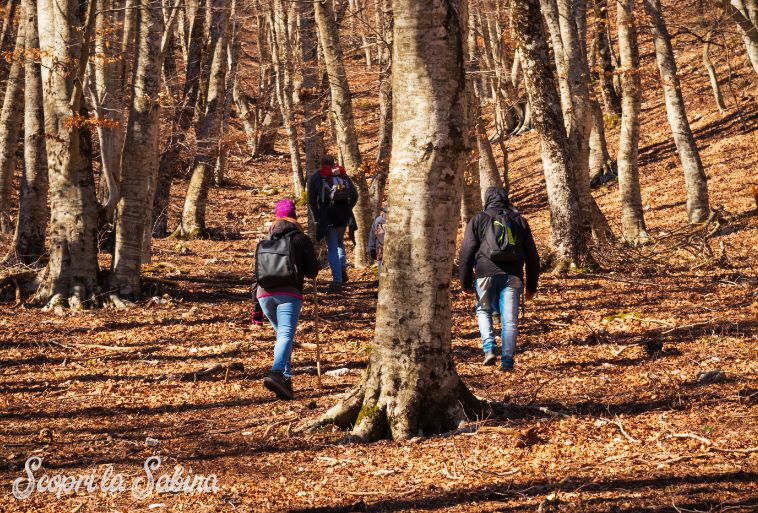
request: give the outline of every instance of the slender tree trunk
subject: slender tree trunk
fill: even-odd
[[[364,267],[370,263],[367,253],[368,232],[372,223],[371,197],[369,192],[359,148],[352,108],[352,96],[345,71],[339,37],[330,2],[315,2],[315,17],[329,81],[332,101],[331,106],[336,123],[336,138],[346,170],[353,180],[358,191],[359,197],[354,213],[358,226],[354,256],[356,267]]]
[[[15,50],[11,57],[12,62],[7,84],[2,110],[0,114],[0,233],[12,233],[14,225],[11,215],[12,199],[19,135],[23,111],[24,77],[24,28],[21,24],[18,29],[15,45]]]
[[[392,76],[391,72],[393,40],[393,17],[391,0],[377,0],[376,7],[380,14],[381,34],[382,40],[379,44],[379,127],[378,148],[376,160],[377,166],[377,171],[372,184],[372,200],[374,217],[379,215],[384,197],[392,150],[392,135],[393,131],[392,122]]]
[[[165,147],[160,156],[158,176],[155,191],[152,210],[152,221],[153,235],[157,237],[163,237],[167,236],[168,213],[171,185],[178,166],[181,149],[187,138],[187,133],[191,127],[200,87],[202,37],[204,29],[206,0],[200,0],[193,12],[192,24],[189,30],[188,57],[185,63],[185,81],[183,91],[183,98],[172,124],[172,130]]]
[[[24,167],[21,181],[19,209],[14,238],[11,250],[4,261],[19,261],[27,265],[34,265],[39,263],[45,252],[45,239],[49,214],[48,203],[48,174],[45,150],[44,117],[43,113],[41,71],[39,61],[27,55],[25,63],[24,126]],[[23,0],[21,26],[24,31],[26,48],[39,48],[39,41],[37,29],[37,9],[35,0]]]
[[[272,55],[275,74],[276,94],[281,111],[288,142],[292,172],[294,197],[301,197],[305,182],[298,143],[299,139],[295,122],[295,117],[293,101],[293,73],[293,54],[291,48],[288,15],[284,0],[273,0],[273,8],[270,13],[269,22],[272,33]]]
[[[318,55],[317,50],[318,43],[315,22],[315,8],[312,2],[297,2],[298,13],[302,84],[300,96],[303,108],[303,145],[305,156],[305,171],[308,176],[318,171],[320,167],[320,158],[323,153],[323,143],[318,127],[321,114],[320,109],[318,65],[317,59]]]
[[[600,78],[599,82],[604,108],[607,113],[616,116],[620,116],[621,112],[621,106],[620,101],[613,83],[614,72],[614,68],[611,55],[611,43],[608,37],[608,4],[607,0],[593,0],[595,39],[596,45],[595,50],[599,59],[599,69]]]
[[[738,29],[741,33],[746,50],[749,62],[750,62],[754,71],[758,74],[758,26],[752,21],[749,13],[748,13],[742,0],[725,0],[718,0],[724,10],[725,14],[737,24]]]
[[[621,196],[622,222],[622,236],[625,241],[632,244],[641,244],[648,240],[643,213],[639,179],[638,161],[640,98],[641,94],[640,83],[639,53],[637,43],[637,32],[633,9],[635,0],[617,0],[617,25],[621,63],[622,107],[622,114],[617,163],[619,176],[619,191]]]
[[[229,129],[229,121],[231,113],[231,108],[234,101],[234,85],[236,81],[238,66],[238,56],[240,44],[238,31],[239,31],[236,15],[236,0],[232,0],[230,20],[230,35],[227,44],[227,70],[224,105],[223,109],[221,135],[219,139],[219,144],[218,155],[214,171],[214,182],[216,186],[222,186],[225,181],[225,176],[227,164],[228,148],[225,140],[225,136]]]
[[[122,157],[122,178],[121,182],[122,196],[118,206],[116,230],[116,242],[112,270],[111,284],[120,296],[134,298],[140,295],[140,268],[143,258],[143,242],[146,225],[151,219],[150,181],[158,171],[158,153],[159,105],[157,101],[161,85],[161,72],[163,61],[161,54],[161,41],[164,23],[162,9],[151,0],[137,0],[136,26],[137,36],[136,41],[132,100],[129,112],[129,119]]]
[[[601,107],[597,101],[592,101],[592,114],[593,122],[592,131],[590,137],[590,155],[589,159],[590,167],[590,180],[591,184],[596,184],[616,174],[615,167],[615,163],[611,158],[607,146],[603,116]]]
[[[703,46],[703,63],[707,70],[709,75],[709,78],[715,101],[720,113],[723,114],[727,113],[727,108],[724,102],[719,83],[715,67],[710,57],[710,48],[713,32],[709,31],[704,37]]]
[[[481,405],[469,392],[456,373],[451,350],[450,276],[458,219],[455,213],[460,202],[465,155],[466,103],[464,64],[465,3],[458,0],[418,2],[414,0],[394,0],[393,90],[395,103],[390,202],[374,343],[367,371],[358,387],[344,400],[324,415],[319,424],[332,423],[345,427],[354,424],[353,435],[363,441],[389,437],[398,440],[456,429],[467,417],[481,414]]]
[[[655,47],[656,57],[664,94],[667,115],[684,174],[687,197],[687,210],[689,222],[694,224],[707,220],[710,213],[708,198],[707,181],[697,146],[688,121],[684,100],[682,94],[670,37],[661,11],[660,0],[642,0],[648,16]]]
[[[18,9],[19,0],[8,0],[6,8],[7,14],[3,21],[2,32],[0,32],[0,51],[12,50],[11,46],[15,44],[13,40],[16,13]],[[5,81],[9,72],[8,62],[4,59],[0,59],[0,83]]]
[[[120,178],[121,153],[123,146],[122,110],[123,106],[120,93],[120,85],[123,79],[119,75],[122,69],[121,65],[114,63],[117,53],[117,48],[111,44],[109,35],[113,18],[108,16],[112,0],[97,0],[95,47],[96,56],[91,66],[93,80],[91,84],[92,101],[99,122],[97,129],[99,138],[101,159],[101,179],[98,188],[98,195],[100,203],[105,206],[105,217],[110,223],[119,198],[118,182]]]
[[[540,136],[540,145],[550,210],[551,234],[551,244],[556,252],[558,260],[557,270],[563,270],[585,255],[580,227],[581,217],[577,195],[574,185],[574,174],[559,101],[552,75],[545,65],[548,53],[538,0],[513,0],[511,6],[512,25],[522,61],[524,76],[532,108],[532,121]]]
[[[121,80],[121,87],[122,93],[126,99],[130,91],[129,79],[132,75],[131,71],[131,67],[133,63],[133,42],[135,38],[135,28],[134,24],[135,14],[135,0],[124,0],[123,27],[121,46],[122,57],[121,62],[121,70],[119,73]]]
[[[226,66],[226,44],[229,15],[229,0],[211,0],[211,17],[207,88],[204,89],[205,93],[204,109],[201,113],[197,128],[197,152],[193,165],[193,170],[185,201],[181,222],[175,233],[176,237],[189,238],[197,238],[206,234],[205,217],[210,181],[217,154],[219,132],[225,94]]]
[[[87,46],[94,28],[94,10],[91,5],[86,20],[80,18],[81,2],[77,0],[39,0],[37,4],[42,67],[43,98],[48,167],[49,171],[51,216],[50,257],[43,281],[37,293],[38,300],[50,298],[48,305],[52,307],[66,301],[73,308],[80,308],[86,300],[97,300],[92,296],[97,290],[98,278],[97,245],[98,211],[91,162],[89,133],[73,120],[80,119],[83,96],[81,83],[88,56]],[[64,70],[53,62],[77,63],[79,68]]]

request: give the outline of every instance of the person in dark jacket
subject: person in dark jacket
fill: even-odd
[[[270,229],[270,236],[281,237],[291,233],[292,254],[297,271],[297,284],[269,289],[264,289],[258,282],[258,277],[254,271],[253,278],[253,301],[254,305],[253,324],[262,325],[264,313],[272,325],[276,334],[276,342],[274,350],[274,359],[270,375],[263,380],[264,387],[276,394],[277,398],[291,400],[294,396],[291,381],[291,355],[297,325],[303,302],[304,278],[315,278],[318,272],[318,263],[311,239],[304,233],[296,218],[295,203],[289,199],[284,199],[275,204],[276,219]]]
[[[357,190],[342,166],[336,165],[333,157],[325,156],[322,160],[320,171],[312,174],[308,181],[307,187],[309,208],[316,223],[316,236],[319,241],[326,237],[328,260],[332,274],[331,290],[338,290],[347,279],[346,269],[347,265],[344,244],[345,232],[351,221],[353,208],[357,202],[358,198]],[[334,199],[329,195],[335,184],[344,184],[346,188],[346,197]]]
[[[472,218],[466,228],[460,254],[459,275],[463,291],[476,293],[477,301],[476,313],[485,355],[484,365],[493,365],[497,362],[496,345],[492,320],[493,312],[499,312],[502,326],[502,343],[501,368],[505,371],[512,371],[518,330],[518,313],[520,294],[525,281],[526,292],[525,299],[530,301],[536,293],[539,273],[539,257],[531,231],[525,219],[512,208],[504,188],[490,187],[485,191],[485,209]],[[495,217],[506,212],[514,220],[512,227],[516,244],[520,244],[523,261],[504,263],[494,262],[482,254],[480,250],[486,234]]]

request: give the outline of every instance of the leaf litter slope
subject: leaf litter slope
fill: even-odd
[[[641,149],[642,194],[648,226],[660,245],[641,252],[608,251],[609,273],[580,272],[566,277],[544,276],[537,300],[526,309],[515,373],[505,375],[482,366],[472,299],[455,294],[453,344],[458,371],[476,395],[510,405],[468,432],[443,437],[366,445],[340,443],[341,433],[298,434],[293,431],[303,420],[325,411],[359,379],[368,357],[373,331],[376,282],[371,273],[354,271],[343,297],[319,297],[323,369],[349,369],[347,375],[323,377],[320,390],[313,375],[315,331],[312,302],[305,307],[294,355],[296,401],[275,403],[260,384],[269,367],[274,339],[269,326],[255,330],[248,325],[250,272],[255,241],[263,235],[275,200],[289,185],[288,159],[274,157],[251,163],[234,154],[227,187],[211,190],[209,226],[218,228],[210,241],[157,241],[154,262],[146,271],[159,298],[123,312],[104,310],[54,316],[4,302],[0,308],[1,511],[125,511],[160,504],[167,511],[536,511],[730,511],[758,509],[758,437],[757,288],[758,219],[748,185],[758,164],[757,99],[741,97],[742,115],[719,116],[698,63],[699,49],[685,39],[676,41],[685,97],[709,178],[712,206],[723,206],[724,224],[709,238],[714,257],[706,263],[680,233],[686,220],[683,185],[662,106],[652,54],[643,54],[644,97]],[[10,495],[10,481],[22,475],[24,461],[31,455],[43,456],[48,473],[85,474],[109,464],[129,476],[139,476],[145,457],[161,454],[167,473],[180,463],[197,474],[217,474],[221,490],[213,495],[168,494],[135,503],[129,494],[70,495],[59,499],[40,493],[21,503]],[[536,137],[531,133],[509,142],[515,202],[527,215],[539,240],[547,241],[548,221]],[[364,148],[373,148],[377,117],[373,79],[356,65],[351,73],[360,98],[356,108]],[[618,232],[618,190],[613,183],[594,192]],[[176,220],[186,182],[175,185],[171,213]],[[723,373],[711,382],[698,383],[698,376],[718,368]],[[745,85],[752,77],[742,72],[734,79]],[[159,440],[158,446],[146,446],[147,436]],[[608,130],[612,148],[617,131]]]

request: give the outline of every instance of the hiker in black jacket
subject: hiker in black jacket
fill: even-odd
[[[502,328],[502,347],[501,368],[505,371],[513,370],[515,349],[518,330],[518,312],[520,295],[524,282],[524,267],[526,267],[526,300],[531,300],[536,292],[539,273],[539,257],[531,231],[525,219],[511,206],[504,188],[490,187],[485,192],[485,209],[473,217],[466,227],[463,243],[461,248],[459,273],[462,289],[467,292],[475,292],[477,300],[476,312],[485,356],[483,365],[493,365],[497,362],[496,345],[492,320],[493,312],[500,312]]]
[[[329,289],[336,292],[347,280],[346,266],[347,266],[344,244],[344,238],[347,227],[354,221],[352,210],[358,199],[357,189],[343,167],[336,164],[333,157],[325,156],[322,160],[322,164],[318,173],[313,173],[307,182],[307,194],[309,207],[316,224],[316,231],[317,241],[326,238],[328,260],[332,274],[332,282]]]
[[[276,335],[276,344],[274,350],[274,362],[269,376],[264,379],[264,386],[276,394],[277,398],[290,400],[294,397],[291,382],[291,353],[298,321],[303,302],[304,278],[315,278],[318,272],[318,263],[311,240],[303,231],[296,219],[295,203],[288,198],[278,202],[276,206],[276,219],[270,229],[270,240],[290,237],[291,253],[296,273],[289,284],[265,288],[259,281],[258,270],[258,261],[253,276],[253,324],[262,324],[264,314],[273,325]],[[278,261],[280,255],[276,254],[274,259]]]

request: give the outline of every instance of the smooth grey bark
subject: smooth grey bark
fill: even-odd
[[[113,20],[107,16],[113,6],[111,0],[97,0],[95,43],[95,59],[90,64],[90,86],[91,99],[98,120],[97,131],[100,145],[101,177],[97,192],[100,203],[104,206],[104,217],[110,223],[120,195],[118,183],[120,176],[121,152],[123,148],[124,134],[121,124],[123,120],[122,110],[123,106],[120,93],[122,78],[118,75],[122,70],[121,64],[114,62],[118,55],[118,48],[110,42],[109,31]]]
[[[581,235],[581,215],[574,180],[573,166],[559,100],[554,80],[547,66],[548,52],[538,0],[513,0],[511,6],[512,26],[517,44],[532,110],[532,121],[540,137],[540,145],[550,211],[551,244],[557,255],[557,270],[563,270],[576,263],[579,258],[584,256],[585,249]]]
[[[236,10],[237,0],[231,0],[229,37],[227,43],[227,70],[224,103],[222,118],[221,136],[219,140],[219,148],[213,175],[215,186],[222,186],[225,182],[225,177],[227,165],[228,151],[228,145],[226,144],[225,137],[229,129],[229,121],[231,113],[231,108],[234,101],[234,86],[236,82],[238,67],[238,58],[240,43],[239,32],[239,28],[236,15]]]
[[[660,0],[642,0],[647,13],[655,47],[656,57],[664,94],[667,116],[684,174],[687,200],[687,209],[688,219],[691,224],[703,222],[708,219],[710,212],[708,197],[707,180],[697,146],[687,117],[671,41],[661,9]]]
[[[195,112],[195,107],[200,91],[200,78],[202,62],[202,42],[205,20],[206,0],[200,0],[192,12],[192,23],[188,31],[187,52],[187,59],[185,63],[185,79],[181,103],[174,115],[170,134],[168,140],[160,157],[159,168],[152,209],[152,220],[153,236],[158,237],[166,237],[168,228],[168,213],[171,185],[179,163],[181,148],[185,145]]]
[[[742,36],[749,62],[750,62],[754,71],[758,74],[758,26],[746,8],[743,0],[717,0],[723,9],[726,15],[735,22]]]
[[[590,155],[589,159],[590,169],[590,181],[593,185],[604,180],[603,176],[609,178],[616,175],[615,163],[611,158],[609,153],[605,136],[605,129],[602,111],[601,107],[597,101],[592,101],[592,114],[593,122],[592,131],[590,135]]]
[[[94,31],[94,10],[90,4],[85,20],[81,18],[81,2],[77,0],[39,0],[37,4],[40,46],[42,50],[42,78],[47,158],[49,175],[51,216],[50,225],[50,257],[36,296],[40,300],[49,299],[47,307],[55,307],[67,301],[72,308],[81,308],[85,301],[97,302],[98,280],[97,241],[98,211],[91,160],[89,133],[74,120],[80,119],[83,101],[82,81],[87,62],[88,44]],[[64,70],[53,62],[70,62],[78,64],[78,68]]]
[[[45,251],[45,239],[49,215],[48,202],[48,193],[49,187],[45,143],[41,72],[39,61],[27,56],[24,62],[25,81],[24,108],[24,165],[21,179],[19,209],[14,236],[10,252],[4,257],[5,262],[20,262],[26,265],[39,265]],[[21,26],[24,30],[25,44],[27,48],[40,48],[37,27],[36,0],[23,0],[21,7]]]
[[[174,233],[177,238],[196,238],[206,235],[206,207],[212,172],[218,152],[218,138],[220,134],[221,119],[225,95],[226,73],[226,46],[229,17],[229,0],[211,0],[210,42],[208,51],[207,78],[207,87],[203,88],[203,111],[199,113],[199,119],[196,130],[197,138],[197,151],[192,168],[192,173],[185,200],[180,224]]]
[[[630,244],[643,244],[649,239],[646,229],[642,207],[638,165],[639,123],[641,88],[639,57],[636,24],[633,9],[635,0],[617,0],[617,26],[621,67],[622,113],[617,160],[619,188],[621,198],[622,238]]]
[[[727,110],[720,87],[717,74],[716,69],[710,57],[710,48],[713,32],[709,31],[704,37],[703,42],[703,48],[702,61],[708,72],[710,84],[713,92],[715,102],[721,114],[725,114]]]
[[[294,88],[293,79],[294,72],[293,65],[293,53],[290,38],[288,13],[284,0],[272,0],[273,6],[269,13],[269,24],[271,32],[272,56],[275,80],[275,88],[278,102],[281,112],[289,149],[292,175],[294,197],[300,198],[305,186],[305,181],[299,147],[299,137],[295,120],[293,97]]]
[[[151,0],[137,0],[134,75],[132,82],[132,91],[127,130],[121,160],[121,199],[118,203],[115,250],[112,264],[111,285],[120,297],[135,298],[141,293],[140,276],[140,266],[144,259],[143,250],[145,232],[152,233],[145,225],[150,222],[152,201],[150,182],[158,173],[159,97],[161,86],[161,72],[163,65],[161,42],[164,30],[163,11]]]
[[[465,158],[466,104],[464,62],[465,4],[459,0],[393,0],[395,18],[393,59],[394,123],[390,199],[374,341],[368,367],[360,383],[344,400],[325,414],[316,425],[332,423],[342,427],[353,425],[352,434],[358,439],[368,441],[387,437],[398,440],[444,432],[457,428],[465,419],[482,415],[482,406],[459,379],[452,357],[450,283]]]
[[[335,121],[335,134],[341,157],[345,167],[355,184],[359,195],[358,202],[353,212],[358,226],[355,240],[354,263],[356,267],[363,267],[370,264],[367,248],[369,231],[372,224],[371,198],[365,174],[365,170],[360,153],[352,107],[352,96],[344,66],[343,56],[337,27],[330,2],[316,1],[315,6],[315,17],[319,35],[319,39],[328,75],[331,95],[331,108]]]
[[[16,157],[23,111],[24,77],[24,52],[25,46],[23,24],[18,29],[13,53],[11,57],[12,61],[8,78],[2,109],[0,113],[0,233],[12,233],[14,229],[14,223],[11,216],[12,198],[16,165]]]

